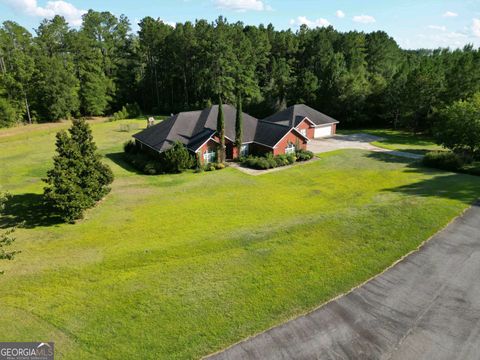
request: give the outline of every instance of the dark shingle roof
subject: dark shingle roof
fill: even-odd
[[[284,125],[290,127],[296,127],[306,116],[310,120],[317,125],[321,125],[334,123],[338,123],[338,121],[318,111],[303,104],[298,104],[289,107],[268,117],[262,120],[266,121]]]
[[[261,120],[260,119],[257,123],[256,131],[254,141],[255,142],[272,147],[276,145],[278,141],[279,141],[292,129],[289,127],[281,124],[273,123]]]
[[[194,151],[216,132],[218,109],[218,105],[198,111],[181,112],[165,120],[134,135],[133,137],[153,148],[159,151],[163,151],[169,148],[175,141],[179,141]],[[236,108],[230,105],[226,104],[222,106],[224,114],[225,124],[225,136],[234,142],[235,139],[235,128]],[[250,115],[243,113],[243,142],[250,142],[254,141],[258,120]]]

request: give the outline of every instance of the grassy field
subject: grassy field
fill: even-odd
[[[371,142],[373,145],[392,150],[405,151],[422,155],[429,151],[436,150],[444,150],[442,147],[434,143],[434,140],[424,135],[413,135],[412,133],[400,130],[380,129],[369,129],[365,130],[340,130],[339,134],[348,134],[361,132],[370,134],[384,138],[383,140]]]
[[[30,127],[7,134],[8,130],[0,130],[0,190],[8,190],[14,195],[7,207],[7,217],[0,220],[0,225],[25,220],[26,228],[19,230],[15,247],[23,251],[14,261],[0,263],[6,274],[0,277],[0,340],[5,341],[55,341],[58,359],[179,359],[198,358],[311,309],[378,273],[440,229],[469,205],[480,194],[480,183],[476,177],[428,170],[389,155],[350,150],[322,154],[319,161],[260,176],[250,176],[231,168],[209,173],[156,176],[138,175],[121,161],[121,145],[135,131],[126,132],[124,124],[142,128],[145,122],[131,121],[92,124],[98,146],[116,176],[111,193],[81,221],[73,225],[59,224],[41,209],[42,177],[51,165],[56,127]]]

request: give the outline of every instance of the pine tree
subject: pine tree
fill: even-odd
[[[79,150],[80,155],[84,162],[83,171],[79,173],[82,187],[89,198],[96,202],[103,198],[111,190],[108,186],[113,180],[113,174],[108,166],[101,162],[101,157],[97,152],[97,147],[93,140],[93,136],[90,128],[86,121],[75,119],[73,122],[73,126],[69,129],[71,139]]]
[[[64,220],[68,222],[72,222],[76,219],[81,218],[83,210],[93,205],[84,192],[82,186],[79,175],[83,170],[84,164],[81,157],[79,149],[68,135],[66,131],[60,131],[56,136],[56,147],[57,155],[53,157],[54,167],[47,172],[47,177],[45,181],[48,185],[44,190],[44,196],[46,201],[51,204],[53,208],[60,216]]]
[[[240,151],[242,143],[242,131],[243,123],[242,108],[242,104],[241,95],[239,94],[237,98],[236,116],[235,129],[235,146],[237,147],[237,151],[241,152]]]
[[[16,254],[20,253],[20,251],[8,251],[3,248],[10,246],[15,240],[15,236],[14,238],[13,234],[17,228],[13,227],[2,233],[0,233],[0,260],[13,260]],[[2,213],[5,207],[5,204],[8,200],[10,196],[9,194],[4,194],[0,193],[0,214]],[[4,273],[4,271],[0,271],[0,275]]]
[[[68,24],[63,17],[56,16],[51,20],[44,20],[38,28],[35,40],[37,50],[34,55],[36,68],[33,76],[35,108],[37,113],[42,120],[51,121],[67,118],[78,113],[79,107],[79,81],[75,75],[73,58],[68,49],[68,42],[69,34]]]
[[[222,100],[220,96],[219,99],[218,111],[217,122],[217,134],[220,140],[220,146],[218,160],[219,163],[224,163],[225,159],[225,131],[224,118],[222,106]]]
[[[44,191],[45,198],[65,221],[71,222],[82,217],[84,210],[91,207],[110,191],[108,186],[113,180],[113,175],[109,167],[103,164],[100,159],[100,155],[96,152],[96,148],[90,128],[84,120],[74,120],[70,131],[70,137],[65,130],[57,133],[56,149],[57,154],[54,158],[54,167],[47,172],[47,178],[43,180],[48,184]]]

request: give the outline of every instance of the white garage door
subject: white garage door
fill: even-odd
[[[331,125],[327,125],[329,126],[317,127],[315,128],[314,133],[314,138],[318,138],[330,136],[332,131]]]

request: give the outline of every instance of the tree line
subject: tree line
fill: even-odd
[[[59,16],[43,21],[33,35],[15,22],[6,21],[0,29],[0,126],[7,126],[21,122],[42,122],[74,117],[112,114],[127,104],[138,104],[144,113],[168,113],[201,108],[221,97],[225,102],[234,103],[240,95],[244,110],[258,117],[263,117],[294,103],[305,103],[340,120],[344,126],[386,126],[407,128],[418,132],[432,129],[439,111],[459,100],[467,99],[480,90],[480,50],[468,45],[462,49],[404,50],[385,32],[340,32],[331,27],[310,29],[303,25],[298,31],[277,30],[271,25],[247,26],[240,22],[230,23],[222,16],[212,23],[202,20],[177,24],[173,27],[151,17],[141,19],[137,33],[133,33],[128,19],[124,16],[117,17],[110,13],[90,11],[83,16],[83,23],[78,29],[70,28],[64,18]]]

